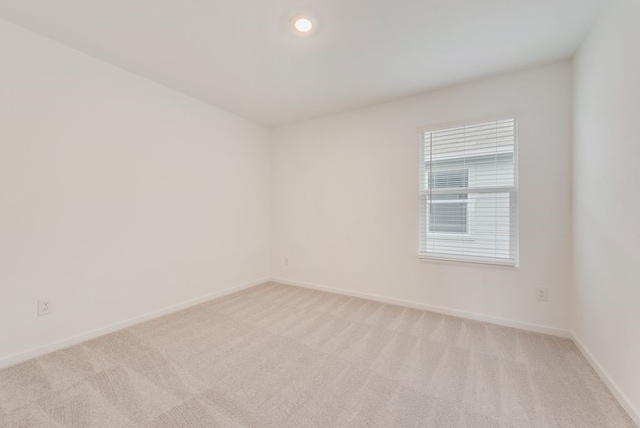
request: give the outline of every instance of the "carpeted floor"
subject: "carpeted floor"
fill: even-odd
[[[563,339],[339,295],[268,283],[17,365],[0,371],[0,427],[133,427],[495,427],[630,427],[634,425],[570,340]]]

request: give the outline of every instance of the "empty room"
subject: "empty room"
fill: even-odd
[[[640,423],[640,176],[640,0],[278,0],[58,0],[0,0],[0,427],[533,427],[639,427]]]

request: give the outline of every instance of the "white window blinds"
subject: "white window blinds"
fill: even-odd
[[[428,258],[511,265],[516,265],[518,256],[517,199],[517,130],[515,117],[430,130],[421,132],[420,187],[420,221],[419,254],[420,258]]]

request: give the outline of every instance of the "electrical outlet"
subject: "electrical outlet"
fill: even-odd
[[[53,306],[52,299],[40,299],[42,300],[38,300],[38,316],[42,316],[52,314]]]
[[[536,296],[537,300],[542,301],[548,301],[549,288],[545,287],[537,287],[536,290]]]
[[[290,258],[286,257],[284,259],[284,264],[285,266],[289,266],[289,259]]]

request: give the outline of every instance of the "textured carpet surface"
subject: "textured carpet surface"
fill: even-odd
[[[382,303],[272,283],[267,283],[14,366],[0,371],[0,427],[15,427],[308,427],[633,427],[634,425],[571,341]]]

